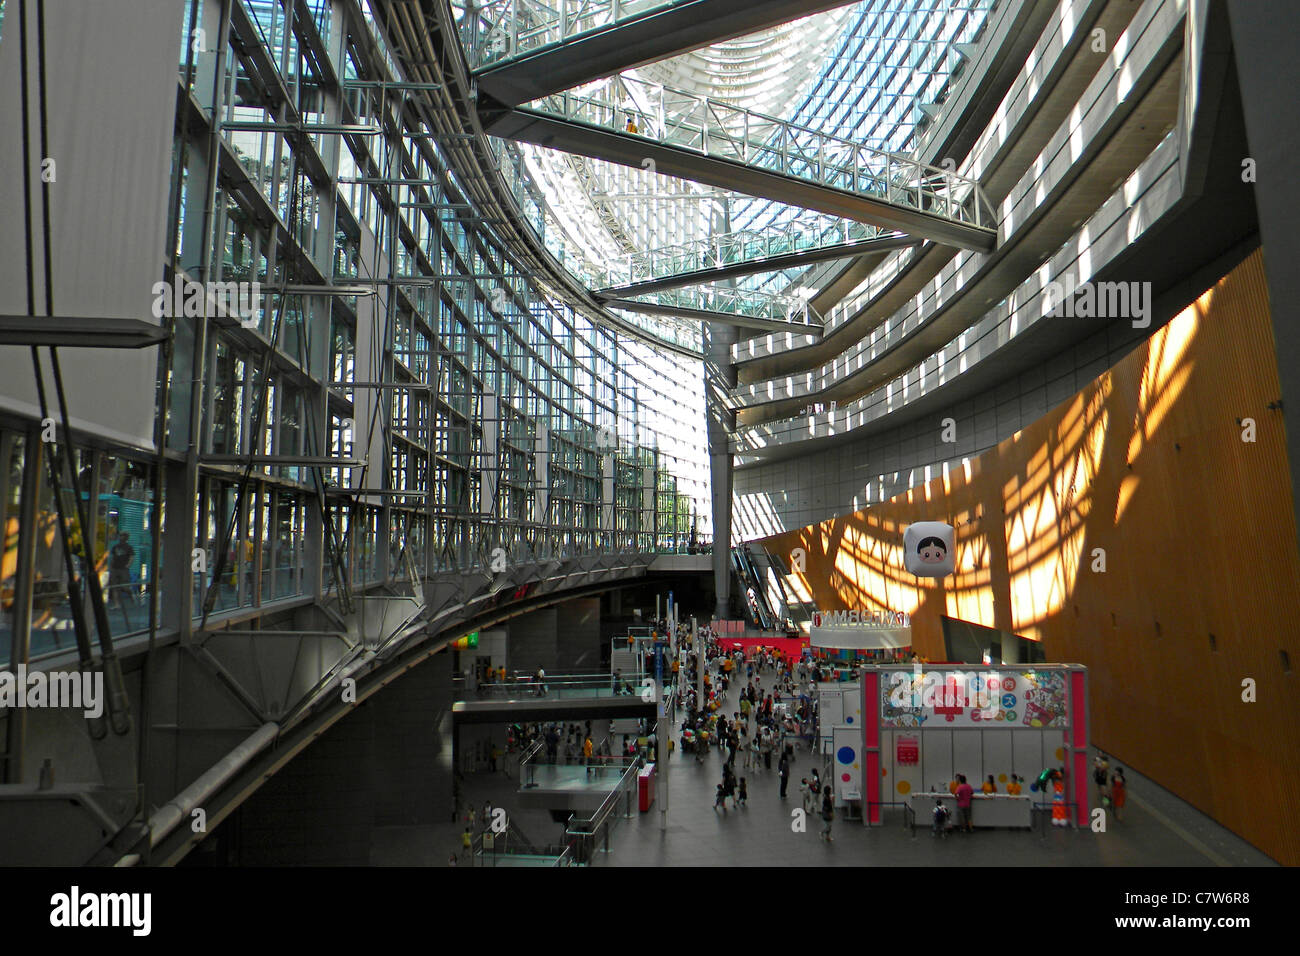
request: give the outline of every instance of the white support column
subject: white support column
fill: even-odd
[[[545,526],[550,524],[548,516],[549,506],[550,471],[550,429],[544,425],[538,425],[534,453],[535,472],[537,479],[534,508],[535,522]]]
[[[612,534],[615,526],[615,454],[611,451],[607,451],[602,454],[602,502],[600,511],[602,539],[606,535]]]
[[[480,475],[480,513],[486,517],[494,513],[500,472],[499,455],[500,414],[498,396],[489,391],[482,396],[481,417],[482,434],[479,459]]]
[[[643,533],[651,535],[651,546],[653,550],[658,547],[658,532],[656,511],[657,505],[657,489],[655,477],[656,473],[654,466],[648,466],[642,469],[642,484],[643,490],[641,508],[642,513],[639,525]]]

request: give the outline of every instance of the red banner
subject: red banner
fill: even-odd
[[[729,649],[767,648],[781,651],[787,659],[797,661],[800,657],[804,648],[809,647],[808,638],[747,637],[737,637],[717,636],[716,642],[720,648]]]

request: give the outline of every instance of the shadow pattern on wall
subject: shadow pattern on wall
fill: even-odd
[[[1069,400],[997,447],[875,507],[765,539],[766,548],[785,557],[804,549],[804,571],[792,574],[793,589],[809,593],[819,608],[886,609],[911,613],[915,646],[924,657],[943,658],[941,615],[956,617],[1040,640],[1048,661],[1080,662],[1091,668],[1091,739],[1285,863],[1300,864],[1300,833],[1260,807],[1293,805],[1292,784],[1300,775],[1300,697],[1291,663],[1300,653],[1300,568],[1279,386],[1262,257],[1258,249],[1134,352]],[[904,570],[901,547],[904,527],[916,520],[947,520],[956,530],[956,573],[944,580],[918,579]],[[1253,681],[1256,703],[1243,701],[1243,681]]]

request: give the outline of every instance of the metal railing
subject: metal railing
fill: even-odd
[[[631,295],[628,301],[639,301],[670,308],[723,313],[736,316],[807,325],[811,328],[820,329],[824,320],[805,297],[778,292],[714,285],[702,285]],[[622,308],[615,299],[607,304],[612,308]]]
[[[491,0],[473,5],[455,0],[453,10],[458,23],[462,41],[471,69],[475,70],[535,52],[542,48],[567,41],[588,32],[613,25],[623,20],[654,10],[673,6],[679,0]]]
[[[807,212],[796,220],[774,224],[761,230],[748,229],[706,236],[692,242],[671,244],[613,257],[604,263],[606,272],[592,278],[606,289],[758,261],[779,256],[806,253],[899,234],[894,231],[855,221]]]
[[[528,105],[529,109],[709,156],[883,201],[954,222],[979,228],[996,228],[992,209],[977,182],[954,172],[684,90],[675,89],[629,76],[614,76],[587,93],[566,92],[549,95]],[[631,118],[637,132],[629,132],[623,118]]]
[[[471,865],[482,867],[519,866],[552,868],[576,865],[573,846],[567,843],[534,845],[511,820],[499,833],[489,824],[472,837],[469,855]]]
[[[612,832],[618,823],[620,806],[624,811],[623,816],[630,819],[633,813],[632,804],[637,788],[637,775],[644,766],[643,762],[638,759],[632,761],[624,771],[614,788],[590,817],[584,820],[577,820],[576,814],[570,816],[565,832],[568,843],[573,849],[575,861],[581,864],[593,863],[597,852],[608,853],[611,846]]]
[[[510,677],[504,682],[478,684],[473,693],[473,699],[519,700],[532,698],[549,699],[587,699],[607,697],[637,696],[644,675],[624,675],[616,681],[612,674],[546,675],[541,681],[534,676]],[[465,679],[457,676],[453,681],[453,686],[465,687]]]

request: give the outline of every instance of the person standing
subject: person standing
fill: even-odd
[[[827,843],[832,842],[831,834],[834,817],[834,810],[832,790],[830,786],[823,787],[821,814],[823,822],[823,828],[820,835]]]
[[[1115,772],[1111,778],[1110,799],[1115,812],[1116,820],[1122,820],[1122,811],[1126,801],[1126,780],[1122,768],[1117,766]]]
[[[586,766],[588,775],[591,773],[592,761],[594,750],[594,745],[589,732],[585,738],[582,749],[584,765]]]
[[[988,795],[998,793],[993,774],[989,774],[986,780],[982,785],[981,790],[983,794]]]
[[[956,797],[961,827],[967,832],[972,832],[971,814],[972,808],[973,788],[968,784],[965,775],[959,775]]]
[[[778,767],[780,776],[780,798],[786,799],[790,770],[790,765],[787,756],[783,753],[781,756]]]
[[[1097,789],[1098,803],[1105,807],[1107,800],[1107,786],[1109,775],[1109,763],[1103,755],[1099,754],[1094,759],[1093,774],[1094,783]]]
[[[135,597],[131,592],[131,564],[136,551],[129,543],[130,535],[126,532],[121,532],[116,543],[109,549],[109,584],[110,604],[114,603],[111,596],[116,596],[116,604],[123,609],[128,602],[134,607],[136,603]]]

